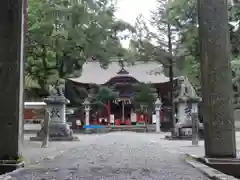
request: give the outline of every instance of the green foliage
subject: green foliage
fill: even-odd
[[[147,111],[152,111],[154,108],[154,104],[156,100],[156,89],[154,88],[149,84],[140,83],[140,84],[135,85],[134,90],[133,102],[136,110],[139,111],[143,111],[145,110],[141,108],[142,105],[146,107],[147,109]]]
[[[24,162],[24,160],[23,156],[21,156],[11,157],[6,155],[6,156],[1,157],[0,160],[0,164],[16,164]]]
[[[68,88],[68,96],[70,96],[69,98],[71,102],[71,105],[74,106],[81,106],[81,105],[88,96],[88,92],[85,88],[81,87],[76,86],[78,85],[73,85],[73,86]]]
[[[189,79],[196,89],[199,89],[200,83],[199,81],[200,77],[200,49],[199,40],[198,27],[197,4],[197,0],[173,0],[169,5],[168,18],[170,23],[177,29],[180,39],[179,43],[180,51],[180,56],[184,59],[183,67],[184,65],[183,73],[190,78]],[[232,46],[232,53],[233,57],[239,56],[240,50],[239,40],[240,34],[240,28],[237,28],[229,23],[230,34],[230,38]],[[239,26],[240,21],[239,20],[240,8],[234,7],[229,9],[229,21],[235,21],[235,24]]]
[[[235,108],[238,108],[239,110],[240,104],[240,59],[239,57],[235,57],[233,61],[231,61],[232,70],[232,74],[233,76],[232,81],[234,96],[233,103],[234,101]]]
[[[152,61],[156,61],[161,63],[165,66],[168,66],[168,61],[166,61],[167,57],[169,57],[169,55],[161,46],[155,45],[152,42],[152,38],[151,33],[147,25],[147,24],[142,15],[141,15],[137,18],[135,26],[136,30],[136,31],[133,35],[133,37],[130,43],[130,48],[134,54],[134,57],[136,61],[145,61],[143,62]]]
[[[173,24],[176,28],[180,37],[180,39],[179,43],[181,43],[183,48],[184,56],[188,56],[189,55],[195,57],[193,60],[199,61],[199,57],[200,55],[199,51],[198,36],[198,26],[197,5],[197,1],[195,0],[184,0],[180,1],[174,0],[169,4],[169,8],[168,17],[170,20],[171,24]]]
[[[176,62],[176,56],[173,55],[174,51],[173,47],[174,47],[176,43],[175,28],[169,24],[166,14],[165,10],[167,7],[166,1],[162,0],[157,0],[156,9],[151,12],[151,19],[147,23],[141,14],[136,20],[135,28],[136,30],[130,43],[130,50],[133,54],[135,61],[141,61],[145,62],[152,61],[158,62],[163,65],[164,73],[169,77],[169,66],[173,66],[174,75],[176,76],[181,75],[174,63],[172,64],[170,60]],[[148,26],[151,25],[151,28]]]
[[[109,87],[101,86],[95,86],[94,88],[90,89],[88,96],[90,99],[92,109],[95,109],[96,111],[100,109],[105,109],[105,111],[107,107],[106,105],[108,101],[111,101],[117,98],[118,94],[110,88]]]
[[[195,89],[198,94],[200,93],[200,63],[198,60],[196,63],[195,57],[189,55],[184,57],[185,59],[183,71],[184,73],[188,78],[191,83],[191,84]]]
[[[78,87],[77,85],[74,85],[70,88],[69,86],[68,91],[68,95],[72,106],[81,107],[86,98],[90,101],[91,107],[93,110],[94,111],[99,111],[97,110],[102,109],[106,110],[107,106],[106,105],[108,101],[111,101],[115,99],[118,95],[115,91],[108,87],[104,86],[95,85],[91,85],[90,89],[88,91],[86,88],[82,87]]]
[[[56,73],[52,67],[54,66],[55,56],[52,46],[51,39],[49,38],[51,35],[53,30],[52,19],[50,15],[51,13],[51,8],[47,6],[44,0],[37,1],[29,0],[28,3],[29,8],[28,9],[28,30],[26,36],[26,54],[27,58],[26,63],[26,75],[38,84],[39,88],[46,89],[45,84],[51,84],[56,78]]]
[[[29,90],[33,88],[39,88],[39,84],[35,81],[28,75],[25,75],[25,90]]]
[[[54,84],[57,79],[81,75],[80,74],[82,65],[87,59],[92,58],[97,59],[102,65],[106,66],[108,64],[110,57],[125,57],[126,50],[121,47],[119,32],[127,30],[134,31],[134,28],[125,22],[116,20],[114,14],[116,10],[115,5],[112,1],[104,0],[85,0],[81,1],[71,0],[70,1],[54,0],[50,1],[46,0],[28,0],[28,29],[26,43],[26,53],[27,57],[26,64],[26,74],[39,84],[39,87],[46,90],[49,84]]]
[[[92,99],[94,101],[99,101],[104,103],[108,101],[114,100],[117,96],[117,93],[113,91],[113,90],[108,87],[102,86],[100,86],[97,92],[98,93],[93,94]]]

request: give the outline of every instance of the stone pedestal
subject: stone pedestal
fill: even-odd
[[[70,128],[70,127],[66,122],[66,113],[65,115],[66,109],[66,105],[68,102],[68,100],[63,96],[51,96],[49,97],[44,99],[44,101],[47,105],[46,110],[50,113],[50,117],[51,119],[49,125],[49,139],[50,141],[57,140],[61,141],[62,140],[77,140],[77,138],[73,136],[73,132]],[[37,137],[32,137],[29,139],[34,140],[43,140],[45,136],[43,128],[37,133]]]
[[[175,101],[176,104],[178,109],[178,113],[177,115],[178,121],[175,126],[175,135],[178,136],[192,137],[193,130],[192,127],[193,124],[191,116],[193,105],[195,110],[198,103],[199,103],[201,99],[198,97],[183,96],[178,98]],[[202,127],[202,126],[197,119],[197,123],[198,127]],[[193,112],[196,113],[198,112]]]
[[[177,115],[178,123],[180,123],[180,124],[184,122],[186,118],[186,114],[185,110],[187,107],[187,102],[184,100],[180,101],[179,101],[177,105],[178,112]]]

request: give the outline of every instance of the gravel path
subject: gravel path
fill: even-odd
[[[79,180],[158,180],[208,180],[208,178],[203,175],[197,170],[191,167],[185,163],[180,155],[176,153],[170,152],[166,149],[161,148],[161,146],[150,139],[148,135],[128,132],[118,132],[102,135],[88,135],[80,141],[78,146],[74,148],[70,148],[61,155],[53,160],[43,161],[39,164],[31,166],[27,168],[11,174],[12,179],[19,180],[68,180],[72,179]]]

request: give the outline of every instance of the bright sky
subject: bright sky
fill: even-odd
[[[143,15],[145,20],[149,20],[150,16],[150,12],[149,11],[154,9],[155,7],[155,1],[157,0],[118,0],[118,10],[116,14],[116,17],[132,24],[133,26],[135,23],[135,21],[138,15],[141,14]],[[128,47],[128,41],[124,41],[123,44],[124,47]]]
[[[130,23],[134,24],[135,22],[136,17],[140,14],[144,14],[142,15],[147,19],[145,20],[149,19],[149,15],[150,15],[149,11],[155,8],[155,0],[118,0],[118,8],[119,8],[117,13],[116,14],[117,17],[126,21]]]

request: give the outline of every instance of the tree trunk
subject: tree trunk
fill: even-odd
[[[233,114],[233,106],[232,102],[233,96],[230,60],[230,45],[228,21],[228,9],[227,0],[198,0],[199,20],[199,29],[201,53],[201,73],[203,105],[204,135],[205,133],[205,156],[211,158],[236,158],[236,153],[235,128]]]

